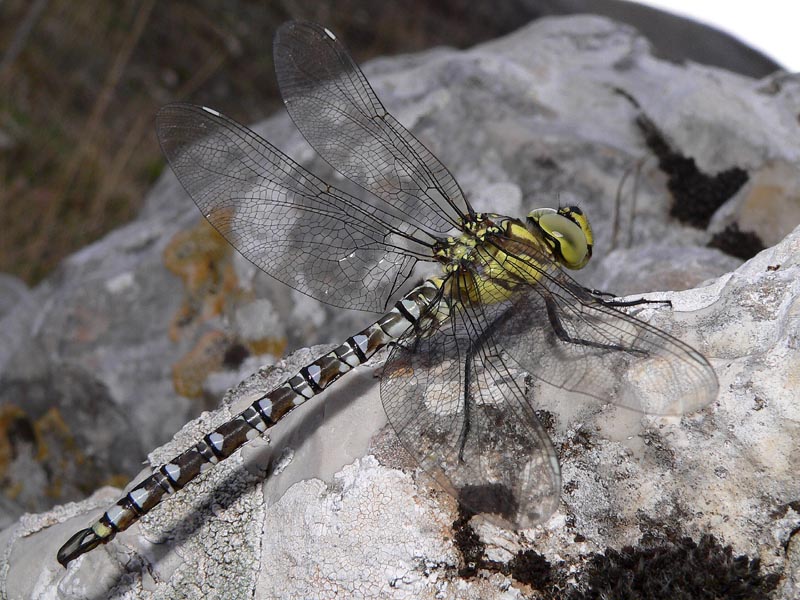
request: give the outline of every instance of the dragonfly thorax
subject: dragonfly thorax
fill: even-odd
[[[501,229],[493,215],[488,215],[476,212],[463,222],[460,228],[461,234],[457,236],[450,236],[439,241],[434,247],[434,255],[443,265],[445,272],[450,273],[466,268],[477,259],[480,249],[484,247],[488,236],[499,233]]]
[[[518,219],[495,214],[475,213],[464,219],[460,227],[462,234],[441,239],[434,248],[434,255],[442,264],[446,276],[441,282],[446,296],[467,303],[490,303],[503,301],[511,297],[520,286],[526,287],[536,283],[544,273],[558,267],[581,269],[590,259],[593,239],[590,224],[578,207],[563,207],[557,210],[549,208],[536,209],[529,214],[525,223]]]

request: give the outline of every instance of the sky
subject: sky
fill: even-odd
[[[761,51],[791,72],[800,72],[800,3],[796,0],[760,0],[756,1],[716,0],[643,0],[639,2],[711,25],[737,37],[752,47]]]

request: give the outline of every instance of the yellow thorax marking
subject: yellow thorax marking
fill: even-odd
[[[540,268],[531,256],[514,251],[510,254],[503,249],[503,240],[516,241],[518,250],[530,246],[549,255],[549,248],[544,244],[519,221],[505,217],[496,217],[479,214],[474,220],[464,224],[464,235],[447,238],[446,244],[436,252],[443,260],[445,273],[454,274],[449,280],[447,295],[460,302],[477,303],[494,303],[507,299],[521,283],[533,283],[541,277]],[[496,238],[498,243],[486,243],[488,237],[502,232],[504,236]]]

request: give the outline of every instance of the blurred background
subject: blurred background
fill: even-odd
[[[511,0],[499,3],[464,0],[391,0],[379,3],[356,0],[314,2],[223,0],[176,1],[132,0],[120,1],[4,0],[0,2],[0,263],[0,271],[12,274],[33,286],[54,269],[62,258],[136,216],[147,190],[165,167],[154,133],[153,120],[158,107],[170,101],[186,100],[218,108],[243,123],[253,123],[276,111],[280,103],[272,70],[271,41],[275,28],[287,19],[308,19],[323,23],[343,38],[359,63],[373,56],[412,52],[438,45],[465,47],[505,34],[532,20],[547,15],[593,12],[631,23],[649,37],[660,55],[677,61],[688,59],[722,67],[754,77],[767,75],[780,67],[775,61],[720,31],[634,3],[603,1]]]

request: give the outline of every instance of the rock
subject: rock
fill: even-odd
[[[680,291],[697,286],[720,273],[735,269],[741,261],[717,249],[694,246],[663,245],[655,244],[647,246],[640,246],[633,248],[619,248],[609,253],[595,273],[593,279],[594,285],[603,290],[613,290],[620,295],[633,295],[662,290]]]
[[[638,563],[685,588],[686,595],[718,585],[738,586],[744,597],[761,598],[776,589],[790,599],[797,582],[796,532],[800,523],[795,468],[800,448],[793,388],[800,372],[797,318],[800,293],[800,228],[738,268],[718,252],[704,248],[713,234],[668,217],[681,176],[702,188],[712,228],[718,209],[736,223],[779,223],[788,230],[787,220],[747,219],[755,173],[800,161],[795,116],[800,79],[784,75],[759,82],[700,65],[674,65],[654,58],[642,38],[626,27],[597,17],[540,20],[505,38],[464,52],[443,50],[373,62],[364,69],[386,106],[449,166],[479,211],[497,206],[520,215],[537,205],[580,203],[596,228],[595,263],[583,281],[592,286],[612,272],[618,283],[646,268],[646,289],[707,284],[684,292],[659,294],[673,303],[640,311],[640,317],[694,345],[711,359],[721,382],[719,400],[698,414],[662,419],[556,397],[533,398],[559,454],[564,485],[561,506],[547,523],[518,535],[459,513],[455,501],[420,476],[386,427],[375,380],[368,369],[361,369],[278,425],[267,441],[254,442],[143,518],[140,523],[63,569],[54,560],[58,547],[120,496],[120,489],[101,488],[86,501],[23,517],[2,533],[1,577],[8,598],[61,597],[247,597],[472,598],[559,597],[634,586],[624,579]],[[153,407],[170,396],[169,365],[196,349],[180,382],[194,386],[197,370],[211,368],[220,348],[230,351],[233,371],[249,360],[238,350],[249,310],[237,310],[232,332],[216,327],[231,297],[267,294],[277,315],[324,315],[300,330],[337,329],[345,322],[284,300],[200,228],[189,204],[173,204],[177,185],[169,175],[158,184],[141,219],[70,259],[58,275],[35,290],[26,320],[43,324],[7,364],[4,377],[40,377],[69,358],[91,367],[83,370],[102,381],[111,364],[110,399],[137,434],[146,412],[156,410],[162,431],[189,409]],[[148,458],[160,465],[325,349],[300,351],[237,385],[219,409],[194,419]],[[261,131],[295,151],[302,142],[285,117],[275,117]],[[601,264],[612,250],[613,222],[633,220],[630,239],[617,240],[616,267]],[[774,201],[762,184],[755,203],[786,210],[788,184]],[[121,390],[137,387],[150,393],[141,406],[121,403]],[[665,258],[680,246],[680,265],[700,267],[677,284],[675,262]],[[735,189],[717,174],[739,169],[747,179]],[[113,345],[91,346],[106,331],[116,331]],[[643,114],[658,130],[641,128]],[[148,314],[137,302],[150,299]],[[259,314],[258,328],[272,319]]]
[[[455,503],[414,471],[389,432],[379,433],[384,422],[376,382],[368,368],[278,425],[269,445],[260,441],[222,464],[107,545],[84,556],[62,572],[47,558],[50,584],[58,583],[65,598],[104,593],[125,581],[123,589],[142,597],[182,597],[194,590],[203,597],[332,597],[497,598],[532,592],[538,584],[603,583],[628,562],[651,560],[654,568],[675,564],[666,576],[685,569],[696,577],[686,594],[716,585],[740,585],[753,599],[775,588],[778,573],[797,562],[782,551],[800,524],[794,467],[798,452],[797,409],[791,384],[799,372],[796,314],[800,288],[800,227],[788,239],[703,288],[668,294],[674,309],[652,308],[641,316],[695,344],[711,357],[721,382],[719,401],[700,413],[681,417],[646,417],[610,406],[560,404],[557,399],[540,399],[536,405],[548,415],[549,432],[560,455],[564,492],[560,510],[547,522],[518,536],[475,518],[467,525],[481,545],[479,577],[460,578],[466,547],[453,523],[459,519]],[[121,492],[106,487],[82,504],[71,504],[44,515],[30,516],[5,532],[5,560],[14,568],[7,584],[23,598],[41,570],[35,556],[51,556],[72,531],[99,515]],[[274,369],[256,374],[233,390],[220,410],[187,424],[170,443],[150,454],[153,464],[164,463],[179,451],[329,347],[298,352]],[[537,578],[522,569],[513,578],[500,567],[531,558],[531,552],[543,561]],[[733,554],[761,560],[742,575],[723,546],[731,546]],[[710,574],[684,557],[691,550],[721,570]],[[781,589],[795,589],[795,566]],[[596,574],[600,564],[608,571],[605,581]]]
[[[30,292],[26,284],[20,279],[10,275],[0,273],[0,320],[7,316],[13,308],[17,305],[25,302]]]

